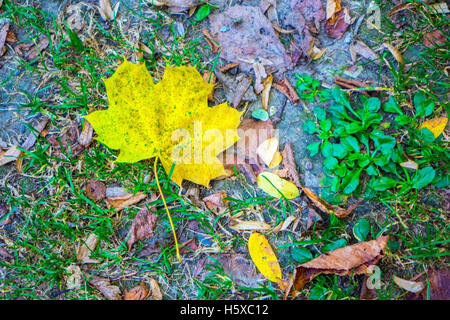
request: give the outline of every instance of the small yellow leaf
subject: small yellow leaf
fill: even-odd
[[[266,277],[271,281],[279,283],[281,282],[282,275],[280,266],[278,260],[269,243],[265,236],[261,234],[254,232],[250,237],[248,243],[248,247],[250,255],[258,270]]]
[[[295,198],[299,196],[299,191],[297,187],[292,183],[286,180],[281,178],[275,174],[268,172],[263,172],[257,176],[257,183],[260,188],[267,193],[272,196],[277,198],[281,198],[283,196],[287,198],[287,199],[291,199]]]
[[[272,169],[276,167],[280,164],[282,160],[282,156],[280,152],[276,152],[273,157],[269,165],[269,168]]]
[[[434,118],[426,121],[421,124],[418,129],[426,128],[431,131],[434,135],[435,139],[436,138],[443,132],[446,127],[448,121],[448,117],[437,117],[439,118]]]
[[[388,43],[383,43],[383,47],[384,45],[391,53],[397,61],[403,65],[405,65],[405,63],[401,54],[399,50],[395,47]]]

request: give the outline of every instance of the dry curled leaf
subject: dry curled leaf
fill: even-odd
[[[144,192],[140,191],[141,192],[138,192],[134,195],[130,193],[124,196],[106,198],[106,201],[108,209],[113,208],[113,210],[117,212],[125,208],[135,204],[146,198],[146,194]]]
[[[348,216],[358,205],[359,203],[352,205],[347,209],[344,209],[338,206],[329,204],[324,200],[320,198],[313,192],[308,188],[303,186],[301,187],[304,192],[317,208],[321,210],[323,212],[328,214],[333,213],[336,217],[340,218],[344,218]]]
[[[86,120],[84,123],[83,129],[78,138],[78,142],[81,146],[86,147],[91,143],[93,134],[93,128],[91,124]]]
[[[276,83],[273,85],[274,87],[285,95],[293,105],[295,105],[299,102],[300,98],[295,90],[290,83],[285,77],[281,82]]]
[[[353,49],[354,49],[356,54],[358,54],[367,59],[370,60],[379,65],[381,64],[381,61],[379,55],[374,51],[366,44],[362,41],[359,40],[355,41],[353,45]]]
[[[368,274],[372,269],[384,255],[384,250],[388,240],[388,236],[381,236],[374,240],[355,244],[334,250],[323,254],[314,259],[300,265],[295,268],[293,275],[292,287],[286,293],[300,290],[310,281],[320,274],[352,275],[357,274]]]
[[[290,181],[294,183],[297,187],[301,187],[301,185],[299,175],[295,161],[295,159],[293,151],[293,145],[291,142],[287,143],[286,143],[284,148],[282,152],[282,165],[283,169],[285,169],[288,177]]]
[[[151,295],[153,299],[158,300],[162,300],[163,298],[163,296],[159,285],[156,280],[152,279],[150,279],[150,283]]]
[[[208,209],[208,210],[212,210],[216,215],[222,215],[228,208],[228,206],[227,201],[223,200],[228,196],[225,192],[219,192],[210,195],[202,199],[205,203],[205,204]]]
[[[141,283],[135,287],[129,290],[130,291],[126,290],[124,292],[123,300],[146,300],[150,296],[152,292],[148,288],[144,282],[145,281],[141,281]]]
[[[327,20],[327,21],[325,25],[325,30],[328,35],[329,36],[333,38],[340,39],[347,30],[351,23],[352,23],[352,19],[350,15],[349,10],[348,8],[343,8],[343,9],[339,11],[336,15],[334,23]]]
[[[2,166],[16,160],[21,155],[21,151],[16,147],[18,146],[11,146],[7,151],[3,152],[0,153],[0,166]]]
[[[85,190],[87,197],[95,202],[97,202],[105,198],[106,194],[106,185],[102,182],[98,180],[93,179],[88,181],[85,187]]]
[[[387,48],[391,53],[397,61],[398,62],[403,65],[405,65],[405,63],[402,56],[400,52],[397,48],[392,45],[388,43],[383,43],[383,46]]]
[[[99,241],[98,236],[93,233],[88,236],[86,240],[82,241],[79,241],[76,252],[76,256],[78,261],[82,263],[98,263],[99,261],[95,259],[90,258],[92,251],[93,253],[96,249],[97,245]]]
[[[137,241],[143,240],[147,239],[153,235],[153,231],[156,225],[158,217],[154,212],[154,207],[147,208],[147,205],[136,214],[127,237],[128,239],[126,243],[129,251],[133,244]],[[149,202],[156,200],[156,196],[152,195],[152,197]]]
[[[89,284],[90,284],[94,287],[106,298],[110,300],[122,300],[122,296],[120,288],[116,286],[111,284],[109,279],[97,276],[91,276],[90,280],[88,280]]]

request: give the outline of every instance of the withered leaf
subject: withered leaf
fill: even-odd
[[[143,240],[147,239],[153,235],[153,231],[156,225],[156,221],[158,220],[158,216],[154,212],[154,207],[147,208],[145,205],[137,214],[133,222],[127,237],[128,238],[127,243],[128,250],[130,250],[132,246],[136,241]],[[156,197],[153,193],[149,202],[152,202],[156,200]]]
[[[283,80],[273,85],[274,87],[285,95],[293,105],[295,105],[299,102],[300,98],[295,90],[290,83],[285,77]]]
[[[163,295],[161,291],[160,287],[156,280],[152,278],[151,280],[150,278],[150,282],[151,294],[152,298],[156,300],[161,300],[163,299]]]
[[[370,272],[370,268],[377,264],[380,259],[384,256],[384,250],[388,240],[388,236],[381,236],[375,240],[355,244],[341,248],[325,253],[314,259],[300,265],[295,268],[293,276],[293,286],[287,292],[292,290],[296,291],[300,290],[310,281],[320,274],[324,273],[329,274],[343,275],[366,274]]]
[[[261,121],[253,119],[244,119],[240,124],[238,128],[238,134],[240,138],[236,144],[236,150],[238,155],[249,160],[250,164],[258,164],[258,157],[257,152],[258,146],[266,140],[273,137],[274,129],[271,121]]]
[[[97,276],[92,276],[92,277],[88,282],[99,291],[100,291],[103,296],[110,300],[121,300],[122,296],[120,288],[110,283],[109,279]]]
[[[333,38],[340,39],[344,34],[345,33],[352,22],[352,20],[349,13],[349,9],[347,8],[343,8],[343,9],[339,11],[336,15],[335,22],[331,24],[328,20],[325,25],[325,30],[328,35],[329,36]]]
[[[227,202],[223,199],[227,197],[227,195],[225,192],[219,192],[210,195],[202,199],[205,203],[208,210],[212,210],[215,214],[220,215],[224,213],[228,208]]]
[[[358,40],[354,42],[353,47],[356,53],[369,60],[370,60],[379,65],[381,64],[381,60],[379,59],[379,55],[374,51],[366,44],[362,41]]]
[[[295,159],[292,146],[294,145],[290,142],[286,143],[284,148],[282,152],[282,163],[283,169],[286,169],[287,174],[290,181],[294,183],[297,187],[301,187],[301,185],[299,175],[295,161]]]
[[[440,30],[435,30],[425,34],[423,38],[423,43],[426,47],[430,48],[434,48],[435,46],[439,46],[449,40],[447,38]]]
[[[123,300],[146,300],[151,294],[151,292],[142,280],[141,283],[135,287],[129,290],[125,290]]]
[[[106,185],[102,182],[98,180],[93,179],[88,181],[85,187],[85,190],[87,197],[95,202],[97,202],[105,198],[106,194]]]
[[[110,208],[114,208],[114,211],[118,212],[119,211],[125,208],[135,204],[139,202],[144,199],[146,196],[145,192],[139,191],[134,195],[130,193],[124,196],[106,198],[106,201],[108,209]]]
[[[82,263],[98,263],[99,261],[95,259],[90,258],[91,254],[91,253],[95,251],[99,240],[97,235],[93,233],[88,236],[86,240],[83,241],[79,241],[76,251],[76,256],[78,261]]]

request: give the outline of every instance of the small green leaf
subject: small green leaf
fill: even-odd
[[[311,252],[307,248],[303,247],[293,247],[291,251],[292,257],[296,262],[300,263],[304,263],[314,258]]]
[[[373,182],[373,189],[377,191],[384,191],[391,188],[395,187],[399,182],[397,180],[387,177],[382,177],[375,179]]]
[[[363,169],[358,169],[353,172],[348,172],[347,174],[342,181],[343,191],[344,194],[351,194],[358,187],[359,183],[359,178],[361,174],[362,170]]]
[[[322,154],[325,158],[329,157],[333,155],[333,145],[332,143],[328,141],[324,141],[322,145],[321,146],[321,150]]]
[[[329,170],[333,170],[338,164],[338,160],[336,158],[332,157],[329,157],[324,160],[324,166]]]
[[[356,152],[360,152],[359,142],[358,141],[355,137],[351,136],[348,136],[343,138],[342,137],[341,142],[342,144],[348,147],[348,149],[352,150]]]
[[[320,120],[320,126],[323,131],[329,131],[331,128],[332,124],[330,119],[322,119],[324,120]]]
[[[416,110],[416,116],[418,117],[427,116],[431,115],[434,109],[435,104],[433,100],[428,98],[426,94],[422,91],[418,91],[414,96],[414,106]]]
[[[420,189],[426,186],[432,182],[435,176],[435,170],[430,166],[429,166],[422,169],[418,170],[416,174],[412,180],[413,188],[418,189]]]
[[[353,228],[353,233],[356,239],[360,242],[366,241],[368,235],[370,231],[370,223],[367,219],[363,218],[360,218],[355,224]]]
[[[268,112],[266,110],[262,109],[258,109],[252,112],[252,117],[259,120],[263,121],[267,121],[269,118]]]
[[[347,241],[344,239],[337,239],[339,240],[329,243],[325,244],[322,250],[323,252],[327,252],[332,251],[345,246],[347,245]]]
[[[365,101],[364,104],[364,108],[368,111],[372,113],[375,113],[380,109],[381,105],[380,101],[378,98],[374,97],[371,97]]]
[[[302,127],[304,131],[308,133],[308,134],[312,134],[318,132],[319,132],[319,130],[315,122],[311,120],[309,120],[305,122]]]
[[[326,112],[323,108],[319,107],[314,107],[313,111],[318,120],[322,120],[326,119]]]
[[[213,7],[208,4],[203,4],[198,10],[195,17],[195,20],[198,22],[204,19],[210,14],[211,8],[211,7]]]
[[[319,140],[319,142],[315,142],[308,145],[307,148],[310,152],[310,156],[312,157],[318,153],[319,152],[319,148],[321,143]]]
[[[387,112],[394,113],[403,114],[403,113],[395,98],[391,96],[388,100],[383,106],[383,110]]]

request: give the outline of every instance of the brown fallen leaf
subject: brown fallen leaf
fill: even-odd
[[[69,275],[65,276],[66,288],[69,289],[76,289],[81,287],[83,279],[83,275],[81,269],[78,265],[72,263],[65,269],[66,271]]]
[[[348,216],[359,204],[359,203],[352,205],[347,209],[344,209],[338,206],[329,204],[327,202],[320,198],[308,188],[306,187],[301,186],[301,187],[304,192],[317,208],[321,210],[323,212],[328,214],[333,213],[336,217],[340,218],[344,218]]]
[[[356,53],[369,60],[370,60],[379,65],[381,64],[381,61],[379,55],[374,51],[366,44],[362,41],[358,40],[353,43],[353,48],[355,52]]]
[[[211,34],[220,44],[222,48],[221,54],[221,58],[235,63],[239,63],[240,69],[245,72],[250,72],[253,67],[253,63],[258,62],[262,63],[267,73],[276,72],[280,74],[291,67],[291,63],[282,44],[276,35],[271,23],[263,14],[258,7],[235,5],[220,13],[210,15]],[[229,30],[222,32],[225,25]]]
[[[390,44],[386,42],[382,44],[384,45],[383,46],[387,48],[391,53],[397,61],[398,62],[403,65],[405,65],[405,63],[402,56],[400,52],[397,48]]]
[[[230,254],[221,254],[218,259],[222,265],[225,273],[231,275],[234,284],[238,286],[254,287],[258,287],[258,283],[264,282],[265,278],[257,272],[255,266],[245,255],[236,253]]]
[[[43,37],[41,40],[28,51],[24,58],[27,62],[30,62],[36,59],[40,56],[40,53],[47,48],[49,44],[49,40],[47,37]]]
[[[369,280],[369,275],[365,275],[361,285],[361,288],[359,298],[361,300],[376,300],[378,297],[378,293],[376,289],[374,288],[372,289],[368,288],[367,283]]]
[[[253,62],[253,68],[255,75],[255,83],[254,87],[255,93],[259,95],[264,88],[264,86],[262,82],[263,79],[267,77],[267,75],[263,64],[259,62],[255,62],[254,64]]]
[[[208,210],[212,210],[216,215],[222,215],[228,208],[228,201],[224,200],[224,198],[228,197],[226,193],[222,191],[222,192],[215,193],[208,196],[202,199],[205,203]]]
[[[261,96],[261,100],[263,109],[267,111],[268,109],[269,100],[271,87],[272,87],[273,77],[274,76],[270,75],[263,80],[263,88]]]
[[[220,67],[219,69],[221,72],[225,72],[238,66],[240,65],[237,63],[229,63],[227,64],[226,64]]]
[[[78,143],[84,147],[85,148],[91,143],[93,135],[93,128],[91,124],[86,120],[83,121],[85,121],[84,124],[83,129],[78,138]]]
[[[28,150],[34,145],[37,140],[37,136],[42,135],[42,132],[45,128],[48,122],[48,119],[44,119],[38,123],[33,129],[27,137],[27,138],[21,146],[23,149]]]
[[[158,220],[158,216],[154,212],[155,208],[154,206],[149,208],[146,206],[136,214],[135,219],[134,219],[129,232],[127,236],[128,239],[126,243],[129,251],[132,246],[136,241],[148,239],[153,235],[153,231],[156,225],[156,221]],[[151,199],[147,202],[152,202],[157,199],[156,195],[152,194]]]
[[[97,202],[105,198],[106,194],[106,185],[102,182],[98,180],[93,179],[88,181],[85,187],[85,190],[87,197],[95,202]]]
[[[135,287],[129,290],[124,290],[124,293],[123,300],[147,300],[147,299],[151,294],[152,293],[145,284],[142,280],[141,283]]]
[[[411,160],[408,160],[408,161],[400,163],[399,165],[406,168],[414,170],[417,170],[418,168],[418,164],[415,162]]]
[[[368,88],[368,86],[364,83],[357,80],[351,79],[347,79],[339,76],[335,76],[334,80],[336,84],[337,84],[347,89],[357,89]],[[376,91],[370,90],[372,91],[364,90],[357,90],[357,92],[361,92],[359,93],[366,95],[364,96],[371,97],[376,96]]]
[[[208,44],[210,46],[211,50],[213,53],[217,53],[219,51],[220,47],[208,31],[209,30],[203,29],[202,28],[202,32],[204,36],[205,40]]]
[[[396,5],[391,9],[390,9],[387,15],[389,17],[399,12],[404,10],[408,10],[414,8],[416,4],[417,3],[401,3]]]
[[[257,97],[251,88],[251,78],[242,74],[238,77],[224,73],[219,69],[215,69],[214,73],[223,87],[227,101],[234,106],[238,106],[241,101],[256,101]]]
[[[426,47],[431,48],[433,48],[442,44],[448,41],[447,37],[439,30],[433,30],[433,31],[426,33],[423,38],[423,43]]]
[[[120,288],[116,286],[111,284],[109,279],[97,276],[91,276],[89,280],[88,279],[89,284],[96,288],[104,297],[110,300],[122,300],[122,296]]]
[[[150,283],[151,293],[152,298],[156,300],[161,300],[163,299],[163,295],[161,291],[160,287],[156,280],[152,279],[150,279]]]
[[[292,142],[288,142],[290,143],[286,143],[284,148],[282,152],[282,167],[287,170],[288,179],[292,182],[298,187],[302,187],[301,186],[299,175],[295,161],[295,159],[292,146],[293,146]]]
[[[190,10],[189,15],[190,16],[192,15],[194,11],[197,6],[203,3],[202,0],[152,0],[147,2],[149,3],[149,4],[157,6],[166,6],[169,8],[169,12],[173,14],[181,14],[187,10]]]
[[[327,0],[326,5],[326,19],[329,23],[334,24],[336,20],[336,15],[341,9],[341,4],[340,0]]]
[[[285,95],[293,105],[295,105],[299,102],[300,98],[295,90],[287,79],[288,78],[284,78],[281,82],[276,83],[273,85],[274,87]]]
[[[337,13],[335,18],[335,22],[331,23],[328,19],[325,25],[325,30],[328,36],[338,39],[342,38],[343,34],[345,33],[352,22],[352,19],[349,12],[349,9],[345,7]]]
[[[294,269],[293,280],[291,285],[286,292],[288,294],[292,292],[295,297],[295,292],[300,290],[310,281],[320,274],[352,275],[359,274],[368,274],[372,269],[384,255],[384,250],[386,246],[389,236],[381,236],[374,240],[355,244],[334,250],[323,254],[312,260],[305,263],[301,264]]]
[[[425,276],[422,274],[413,277],[410,281],[420,282],[429,284],[424,287],[422,291],[415,293],[409,291],[406,295],[406,300],[450,300],[450,269],[446,268],[446,269],[439,270],[433,269]]]
[[[76,256],[78,261],[82,263],[98,263],[99,261],[95,259],[90,258],[92,251],[93,253],[96,249],[97,245],[99,241],[98,236],[93,233],[89,235],[87,239],[83,241],[79,241],[76,251]]]
[[[306,227],[307,231],[309,229],[317,223],[320,223],[322,220],[321,216],[313,209],[312,208],[308,208],[308,215]]]
[[[135,204],[139,202],[144,199],[146,195],[143,191],[139,191],[134,195],[130,193],[124,196],[116,197],[112,197],[106,198],[106,201],[108,209],[112,208],[117,212],[125,208]]]

